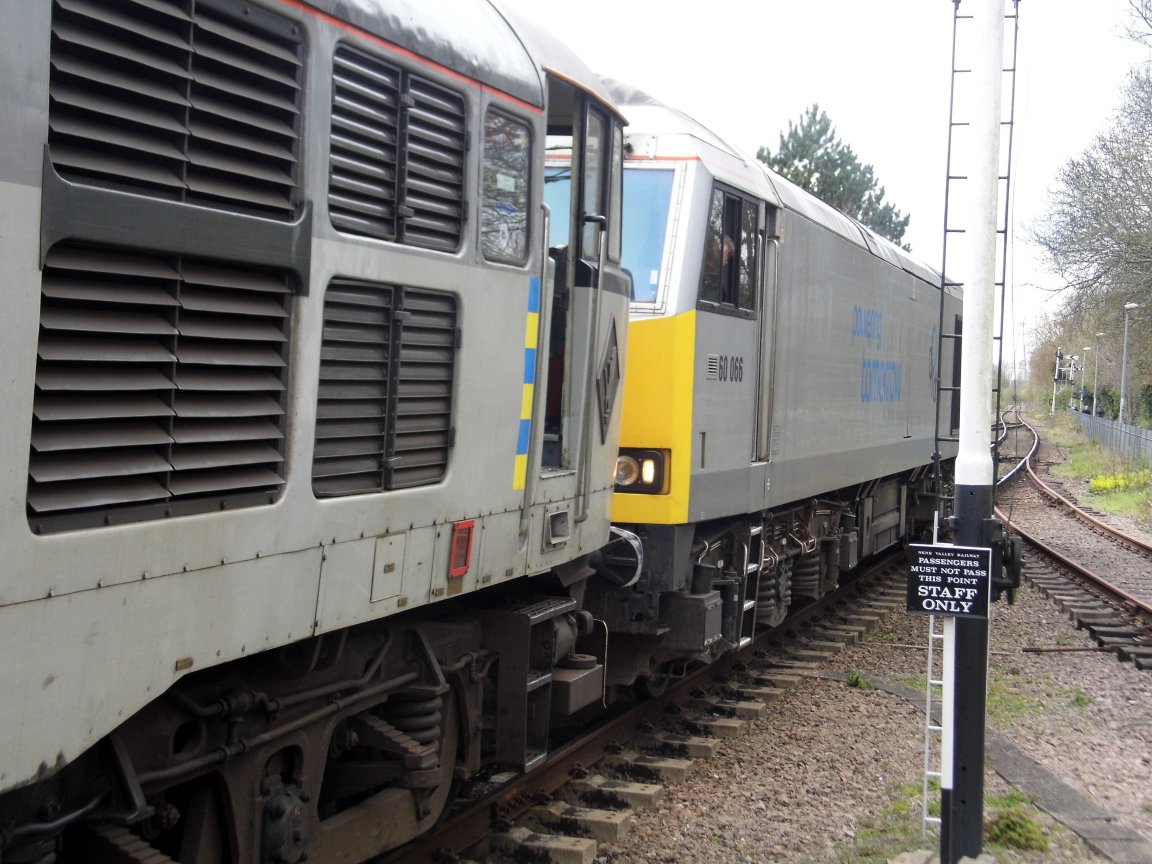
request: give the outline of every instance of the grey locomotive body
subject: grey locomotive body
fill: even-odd
[[[614,634],[615,665],[610,680],[624,685],[637,675],[661,683],[689,662],[748,643],[758,630],[777,625],[797,601],[824,595],[863,558],[927,529],[946,494],[955,450],[954,351],[940,352],[942,316],[948,333],[958,332],[961,301],[956,288],[942,289],[939,275],[904,252],[747,157],[686,116],[620,84],[610,87],[628,116],[624,227],[629,238],[624,262],[634,279],[621,455],[613,519],[643,537],[644,573],[632,585],[598,589],[588,603]]]
[[[402,0],[138,0],[127,2],[60,1],[0,7],[2,159],[0,213],[5,360],[0,593],[0,858],[7,862],[52,860],[131,843],[185,862],[359,860],[408,840],[440,816],[452,780],[493,762],[528,768],[544,754],[550,721],[602,700],[603,649],[565,666],[578,641],[602,646],[603,634],[577,608],[588,555],[605,544],[619,425],[618,367],[626,336],[627,278],[618,265],[622,121],[596,79],[563,47],[511,23],[488,2],[415,3]],[[547,248],[542,158],[549,135],[565,138],[575,157],[565,242]]]

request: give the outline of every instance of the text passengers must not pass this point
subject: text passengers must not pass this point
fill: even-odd
[[[987,618],[989,609],[991,574],[991,548],[912,544],[908,547],[909,572],[906,610],[911,613],[976,618]]]

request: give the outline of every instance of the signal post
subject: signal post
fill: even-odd
[[[954,546],[938,545],[911,549],[908,611],[945,615],[940,857],[942,864],[955,864],[965,857],[978,857],[982,851],[985,732],[988,655],[988,603],[997,590],[1012,584],[999,578],[1005,550],[1011,548],[999,523],[993,518],[994,466],[992,455],[993,371],[998,199],[1000,172],[1001,95],[1003,75],[1005,0],[964,0],[964,16],[969,17],[972,106],[967,147],[968,208],[962,215],[966,243],[958,267],[964,288],[959,444],[955,470]]]

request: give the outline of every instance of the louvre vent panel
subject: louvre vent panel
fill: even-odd
[[[397,237],[396,212],[400,83],[400,70],[345,46],[339,46],[335,59],[330,156],[331,160],[329,202],[330,216],[335,227],[351,233],[391,240]]]
[[[391,467],[393,488],[421,485],[438,481],[446,471],[450,439],[452,394],[456,338],[456,309],[454,299],[449,295],[430,292],[406,291],[405,296],[405,311],[411,315],[404,323],[404,333],[399,353],[394,454],[396,458]]]
[[[272,495],[283,482],[283,429],[287,366],[289,292],[288,275],[178,257],[62,244],[49,251],[44,269],[35,399],[33,409],[28,495],[29,521],[40,531],[161,517],[175,504],[183,512],[227,506],[237,495]]]
[[[112,4],[95,0],[55,0],[53,14],[49,124],[49,154],[56,171],[70,181],[275,218],[291,219],[296,210],[299,145],[299,106],[302,75],[300,38],[290,22],[262,11],[257,14],[240,2],[207,4],[198,0],[153,0]]]
[[[415,104],[409,112],[406,190],[406,203],[414,212],[405,222],[405,237],[410,244],[451,251],[458,247],[462,233],[464,205],[464,166],[466,139],[463,99],[452,92],[413,78],[410,92]]]
[[[465,206],[463,191],[467,140],[464,99],[455,93],[347,46],[339,47],[335,59],[332,115],[329,208],[334,227],[352,233],[446,251],[458,249],[462,237]]]
[[[384,420],[387,414],[393,326],[394,290],[387,286],[337,282],[329,286],[325,302],[313,471],[314,494],[323,497],[382,491],[386,432]]]
[[[313,476],[314,493],[320,497],[349,495],[437,483],[444,477],[451,443],[451,411],[456,339],[456,301],[451,295],[405,288],[354,283],[332,283],[325,304]]]

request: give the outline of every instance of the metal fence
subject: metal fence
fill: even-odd
[[[1152,462],[1152,430],[1128,424],[1092,416],[1082,413],[1072,412],[1079,418],[1083,431],[1092,439],[1116,454],[1125,458],[1143,458]]]

